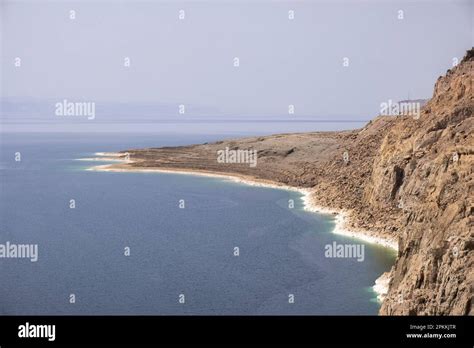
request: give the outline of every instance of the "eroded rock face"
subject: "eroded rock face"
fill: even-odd
[[[471,49],[461,63],[436,82],[433,96],[417,116],[380,116],[368,123],[363,129],[343,132],[318,132],[294,134],[285,134],[221,141],[209,144],[135,150],[128,150],[133,163],[113,166],[127,168],[163,168],[183,170],[197,170],[239,175],[312,189],[315,204],[350,211],[349,227],[370,232],[376,236],[399,241],[399,255],[389,275],[388,288],[380,313],[386,315],[458,315],[473,314],[472,299],[474,276],[474,177],[473,70],[474,50]],[[216,152],[227,147],[233,149],[250,149],[258,151],[258,165],[254,167],[244,164],[225,164],[216,162]]]
[[[367,194],[372,204],[398,204],[402,214],[399,229],[399,256],[392,270],[389,290],[381,309],[380,314],[457,315],[473,314],[472,301],[474,274],[474,236],[473,232],[474,192],[474,153],[473,92],[472,88],[473,72],[473,49],[462,62],[437,81],[433,97],[424,108],[418,120],[403,119],[396,124],[384,140],[379,157],[375,160],[372,175],[372,187],[368,185]],[[403,171],[401,185],[393,196],[393,180],[391,168]]]

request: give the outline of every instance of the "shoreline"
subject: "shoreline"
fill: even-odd
[[[165,173],[211,177],[223,179],[252,186],[280,189],[300,193],[302,197],[304,209],[310,212],[335,216],[335,227],[332,233],[359,239],[372,244],[376,244],[398,251],[397,241],[373,235],[370,231],[357,230],[346,227],[347,221],[350,217],[351,212],[317,205],[311,201],[311,190],[307,188],[290,186],[276,182],[256,178],[239,174],[225,173],[217,173],[209,171],[199,170],[192,170],[168,168],[154,168],[150,169],[142,168],[128,168],[116,167],[116,164],[104,164],[90,167],[85,170],[92,171],[119,172],[134,172]],[[133,163],[133,161],[129,161],[113,158],[112,162]],[[109,157],[120,157],[120,153],[106,153]],[[91,159],[91,161],[109,161],[105,158],[98,158],[96,159]],[[100,155],[105,153],[96,153],[96,155]]]
[[[347,223],[350,218],[350,211],[336,209],[317,205],[312,202],[311,198],[312,192],[307,188],[290,186],[276,182],[256,178],[240,174],[224,173],[217,173],[209,171],[166,168],[155,168],[151,169],[141,168],[129,168],[117,167],[117,163],[112,164],[98,165],[87,168],[88,171],[117,172],[158,173],[164,173],[184,175],[190,175],[210,177],[233,181],[234,182],[252,186],[280,189],[299,193],[302,195],[303,209],[309,212],[328,215],[332,215],[335,219],[335,224],[332,233],[361,240],[368,243],[380,245],[393,251],[398,251],[398,241],[374,235],[369,231],[347,227]],[[377,295],[377,299],[381,302],[385,296],[388,290],[389,270],[375,280],[375,284],[371,287]],[[134,162],[129,160],[117,159],[123,155],[119,153],[102,152],[98,152],[94,154],[100,157],[91,159],[91,161],[108,161],[119,162],[129,164]]]

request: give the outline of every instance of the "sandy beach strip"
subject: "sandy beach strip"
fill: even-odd
[[[349,215],[348,211],[334,209],[317,205],[312,202],[311,194],[311,190],[307,188],[302,188],[285,185],[280,183],[256,178],[239,174],[227,173],[217,173],[209,171],[201,170],[166,168],[136,168],[126,167],[115,164],[107,164],[90,167],[86,169],[93,171],[116,172],[132,172],[169,173],[187,175],[203,176],[224,179],[248,185],[255,186],[286,190],[301,193],[303,202],[304,209],[315,213],[331,215],[335,216],[335,226],[333,233],[359,239],[369,243],[376,244],[398,251],[397,241],[394,239],[390,239],[379,236],[375,236],[373,232],[357,229],[347,227],[347,222]],[[115,158],[125,156],[119,153],[108,153],[100,152],[95,154],[99,156],[113,157],[116,161],[120,161],[124,163],[133,163],[133,161],[119,160]],[[101,161],[100,157],[96,160]]]
[[[163,168],[139,168],[125,167],[121,164],[107,164],[86,168],[90,171],[115,172],[132,172],[141,173],[145,172],[152,173],[167,173],[210,177],[228,180],[246,185],[279,189],[300,193],[302,196],[303,206],[305,210],[315,213],[331,215],[335,218],[335,225],[332,233],[354,238],[368,243],[375,244],[398,251],[398,242],[394,239],[390,239],[379,236],[375,236],[372,232],[347,227],[347,222],[349,218],[349,212],[321,206],[314,204],[311,195],[311,190],[307,188],[301,188],[285,185],[280,183],[232,173],[217,173],[209,171],[185,169]],[[372,288],[377,295],[377,300],[382,301],[388,290],[388,283],[390,279],[388,271],[379,277]],[[95,155],[112,158],[123,157],[123,154],[113,154],[100,152]],[[133,161],[119,160],[125,163],[133,163]],[[101,160],[100,156],[97,160]]]

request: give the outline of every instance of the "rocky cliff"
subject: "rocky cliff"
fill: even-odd
[[[393,240],[398,240],[399,250],[397,261],[385,278],[389,280],[389,287],[380,311],[383,315],[464,315],[473,313],[472,300],[474,273],[474,237],[473,233],[474,199],[474,175],[473,92],[472,87],[474,52],[472,48],[461,63],[436,82],[433,96],[417,115],[381,116],[374,119],[362,129],[343,132],[319,132],[296,134],[284,134],[222,141],[210,144],[135,150],[128,150],[132,163],[111,166],[119,169],[156,168],[215,172],[246,176],[261,180],[268,180],[292,186],[311,188],[315,204],[350,211],[350,227]],[[254,167],[244,163],[218,163],[215,153],[226,148],[233,150],[258,150],[258,165]]]
[[[474,51],[470,50],[463,61],[436,82],[433,97],[423,109],[419,119],[404,117],[395,124],[384,138],[373,165],[370,183],[365,187],[364,198],[372,207],[392,207],[401,211],[397,215],[397,232],[399,240],[399,255],[390,275],[391,280],[388,294],[382,305],[380,314],[429,314],[434,315],[455,314],[460,315],[473,314],[472,301],[474,274],[474,218],[474,175],[473,92],[472,88]]]

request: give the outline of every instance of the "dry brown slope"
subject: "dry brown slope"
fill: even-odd
[[[396,124],[385,138],[373,167],[371,183],[365,189],[365,200],[374,208],[399,205],[403,213],[399,230],[399,255],[392,271],[389,293],[381,308],[380,314],[428,314],[437,315],[454,314],[461,315],[473,313],[472,302],[474,271],[473,235],[474,191],[473,165],[474,161],[473,92],[472,88],[474,51],[470,50],[461,64],[451,70],[437,81],[433,96],[424,109],[419,120],[406,118]]]

